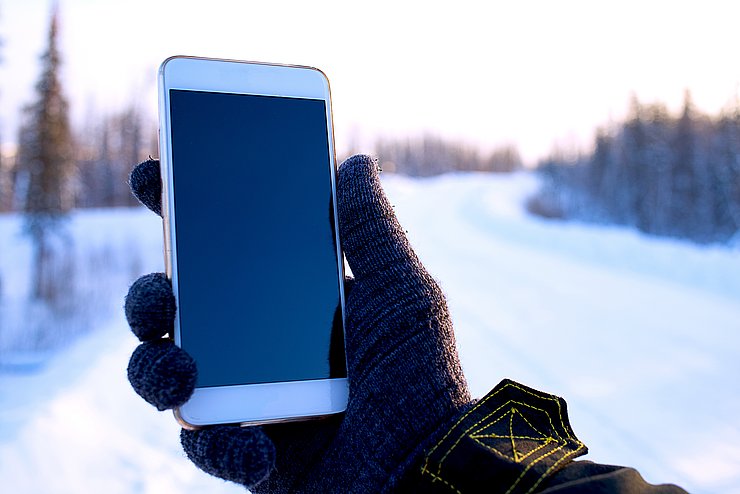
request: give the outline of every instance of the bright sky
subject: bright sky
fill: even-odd
[[[375,135],[436,133],[486,147],[514,142],[529,162],[544,155],[556,144],[565,147],[589,143],[595,127],[623,117],[632,91],[645,102],[661,101],[678,111],[686,87],[692,91],[696,105],[713,114],[738,95],[740,80],[739,33],[740,3],[733,0],[664,1],[654,0],[433,1],[374,0],[362,3],[349,1],[153,0],[60,0],[64,79],[77,125],[88,115],[117,109],[133,99],[154,117],[156,113],[156,68],[166,56],[182,54],[310,65],[321,68],[331,81],[338,151],[371,141]],[[30,100],[47,31],[51,0],[0,0],[0,55],[0,115],[3,143],[14,142],[19,109]]]

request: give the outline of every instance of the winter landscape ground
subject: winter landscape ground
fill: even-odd
[[[628,229],[543,221],[526,215],[521,204],[538,185],[534,176],[462,174],[419,180],[387,175],[383,183],[418,254],[446,292],[455,322],[460,353],[473,394],[480,398],[504,376],[567,398],[574,432],[590,447],[590,460],[637,467],[650,482],[675,482],[696,493],[740,493],[740,250],[736,247],[703,246],[643,236]],[[161,225],[157,217],[142,209],[76,212],[69,225],[73,257],[77,322],[61,321],[64,334],[84,333],[54,352],[7,351],[23,341],[24,333],[55,322],[55,317],[27,303],[30,250],[16,215],[0,215],[0,349],[0,435],[0,491],[15,493],[220,493],[244,491],[200,473],[184,458],[178,443],[178,428],[170,413],[157,413],[134,394],[124,377],[129,354],[137,344],[125,323],[121,306],[128,284],[141,274],[162,270]]]

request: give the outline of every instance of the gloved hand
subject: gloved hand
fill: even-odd
[[[354,156],[343,163],[338,172],[337,192],[340,233],[345,255],[355,277],[346,295],[346,347],[350,399],[345,413],[322,420],[250,427],[214,426],[196,431],[182,430],[181,442],[189,458],[200,468],[215,476],[245,485],[256,492],[376,492],[392,490],[405,470],[434,441],[450,427],[452,420],[468,409],[471,401],[456,350],[452,325],[443,294],[414,253],[380,186],[377,164],[368,156]],[[186,402],[194,388],[196,369],[193,360],[166,337],[171,332],[176,306],[170,283],[162,273],[144,276],[133,284],[126,299],[125,312],[132,330],[143,342],[132,355],[128,371],[130,383],[143,398],[161,410],[174,408]],[[137,198],[156,213],[161,215],[161,183],[158,161],[150,160],[139,165],[131,174],[130,185]]]

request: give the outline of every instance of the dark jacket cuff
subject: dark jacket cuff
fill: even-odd
[[[586,454],[587,448],[574,434],[568,421],[566,403],[562,398],[541,392],[509,380],[504,380],[463,415],[409,467],[397,487],[397,492],[458,493],[481,492],[481,488],[489,493],[511,494],[530,493],[543,488],[546,480],[577,457]]]

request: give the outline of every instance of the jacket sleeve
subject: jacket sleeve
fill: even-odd
[[[645,482],[635,469],[603,465],[574,459],[587,453],[587,448],[575,435],[569,423],[566,403],[562,398],[541,392],[509,380],[504,380],[487,395],[462,415],[412,462],[395,489],[399,492],[416,492],[465,494],[480,492],[503,494],[612,492],[683,493],[683,489],[670,485],[654,486]]]

